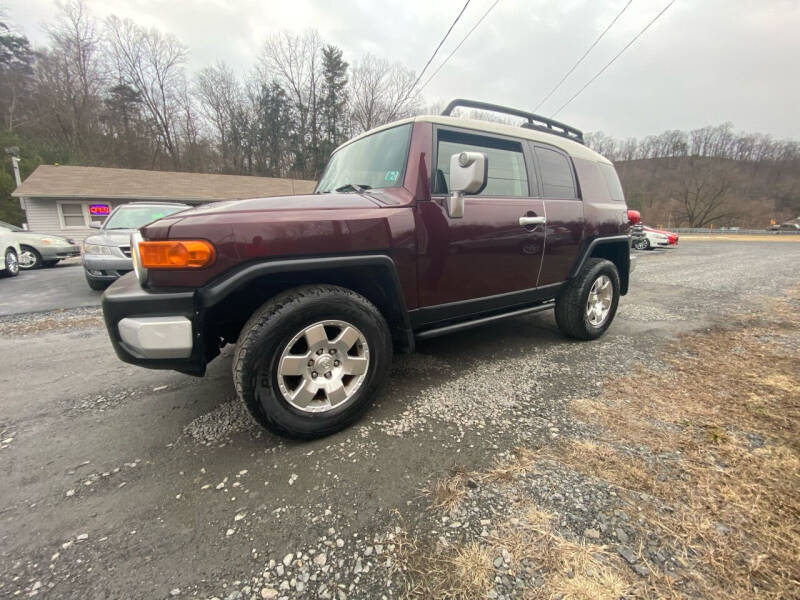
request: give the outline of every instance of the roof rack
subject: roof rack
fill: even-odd
[[[584,144],[583,133],[579,130],[557,121],[525,111],[484,102],[465,99],[455,99],[448,104],[441,114],[445,116],[450,116],[456,107],[472,108],[501,113],[524,118],[528,121],[522,124],[523,128],[532,129],[560,136]]]

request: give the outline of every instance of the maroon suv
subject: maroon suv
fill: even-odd
[[[393,351],[412,352],[417,341],[505,318],[554,308],[557,324],[568,337],[589,341],[602,335],[613,321],[620,295],[626,294],[631,270],[629,226],[622,190],[612,163],[585,146],[580,130],[526,112],[460,99],[451,103],[441,116],[419,116],[383,126],[352,139],[335,150],[313,195],[254,199],[211,204],[155,221],[131,236],[135,273],[123,277],[104,293],[103,306],[108,332],[120,359],[149,368],[172,369],[199,376],[224,345],[236,343],[232,374],[238,393],[258,423],[281,435],[306,438],[329,434],[354,421],[366,409],[389,374]],[[522,127],[449,117],[455,106],[478,107],[524,118]]]

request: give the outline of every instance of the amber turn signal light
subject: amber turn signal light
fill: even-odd
[[[215,250],[212,244],[203,240],[167,240],[165,241],[139,241],[139,251],[142,267],[146,269],[189,269],[207,267],[215,261]]]

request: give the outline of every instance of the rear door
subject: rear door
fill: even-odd
[[[583,206],[572,160],[565,152],[553,146],[536,142],[530,142],[529,147],[535,163],[540,182],[540,194],[544,203],[547,220],[546,245],[543,256],[543,264],[538,285],[543,286],[559,283],[565,281],[570,269],[578,257],[584,234],[584,219]]]
[[[530,150],[524,140],[444,127],[434,127],[432,201],[417,203],[418,243],[418,269],[420,306],[425,307],[456,302],[472,302],[478,299],[534,289],[537,285],[545,238],[544,225],[520,224],[520,218],[544,219],[544,202],[538,197],[538,184],[534,173],[530,168]],[[481,194],[466,196],[463,218],[450,219],[445,208],[445,200],[449,192],[450,156],[464,151],[482,152],[488,156],[488,184]],[[498,299],[497,309],[504,303],[514,304],[516,296]]]

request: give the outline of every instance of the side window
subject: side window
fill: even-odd
[[[538,162],[544,198],[550,198],[569,199],[577,197],[571,166],[568,159],[561,153],[539,146],[535,146],[534,150]]]
[[[64,228],[83,228],[87,227],[83,206],[82,204],[76,203],[59,203]]]
[[[500,196],[529,197],[528,177],[521,143],[512,141],[444,130],[440,130],[438,134],[437,147],[437,162],[433,190],[433,194],[445,194],[449,193],[450,171],[451,155],[466,151],[483,152],[488,157],[488,179],[486,187],[478,196]]]

